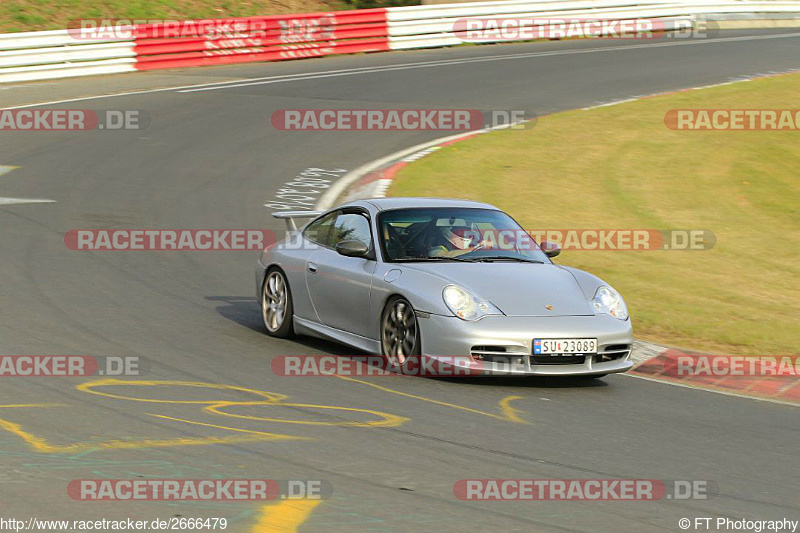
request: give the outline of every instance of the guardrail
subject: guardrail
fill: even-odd
[[[698,21],[723,15],[800,13],[800,1],[695,0],[507,0],[503,1],[418,6],[215,20],[163,22],[130,26],[97,27],[39,32],[0,34],[0,83],[80,76],[258,61],[292,60],[330,55],[459,45],[468,42],[495,42],[514,38],[485,36],[477,40],[470,38],[467,21],[508,24],[518,29],[539,29],[552,38],[559,20],[650,21],[652,30],[663,31],[694,27]],[[600,29],[596,36],[603,36],[607,30]],[[520,32],[520,40],[525,40],[525,32]]]
[[[107,38],[96,38],[76,30],[56,30],[52,31],[0,34],[0,83],[100,74],[107,74],[135,71],[135,56],[133,39]]]

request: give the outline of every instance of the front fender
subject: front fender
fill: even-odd
[[[558,266],[561,268],[569,272],[574,277],[587,300],[591,300],[600,286],[606,285],[611,286],[600,278],[587,272],[573,267],[563,266]]]
[[[388,299],[395,294],[400,295],[407,299],[416,311],[446,316],[454,316],[444,302],[442,296],[442,292],[445,286],[452,282],[435,275],[411,269],[404,269],[402,265],[392,264],[381,264],[375,275],[375,279],[373,287],[378,314],[380,314]]]

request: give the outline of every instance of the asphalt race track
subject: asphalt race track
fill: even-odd
[[[76,228],[265,228],[282,232],[282,224],[268,217],[263,204],[275,201],[276,191],[307,168],[351,170],[373,159],[444,134],[435,132],[284,132],[272,128],[269,116],[278,109],[327,108],[436,108],[529,109],[542,114],[663,91],[724,82],[734,78],[800,68],[800,31],[790,30],[730,32],[703,41],[569,42],[467,47],[70,80],[4,88],[0,93],[0,107],[135,90],[147,92],[49,105],[55,109],[139,109],[150,114],[151,124],[143,131],[0,132],[0,165],[20,167],[0,177],[0,197],[55,199],[55,203],[0,205],[0,354],[75,354],[146,357],[152,365],[148,375],[118,383],[79,385],[105,378],[5,377],[2,384],[0,451],[6,508],[19,518],[227,517],[231,531],[252,531],[265,505],[249,502],[78,502],[66,496],[69,480],[90,478],[249,478],[325,480],[333,486],[333,496],[310,512],[302,531],[679,531],[678,519],[716,516],[753,519],[799,519],[797,445],[800,429],[796,408],[618,376],[597,380],[462,381],[390,377],[350,380],[333,377],[277,377],[269,364],[276,355],[351,354],[352,350],[317,340],[277,341],[264,334],[251,276],[257,252],[83,252],[67,250],[63,234]],[[718,493],[708,500],[639,502],[472,502],[455,499],[452,485],[463,478],[605,478],[710,481]],[[289,396],[276,406],[254,390]],[[217,412],[203,408],[221,400],[229,403]]]

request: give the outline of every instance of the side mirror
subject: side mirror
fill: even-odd
[[[340,255],[351,257],[367,257],[369,253],[369,247],[361,241],[352,239],[350,240],[343,240],[338,243],[335,248]]]
[[[548,241],[543,241],[540,247],[547,257],[552,258],[558,256],[561,252],[560,246],[556,243]]]

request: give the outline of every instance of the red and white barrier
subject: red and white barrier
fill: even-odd
[[[140,25],[135,29],[136,70],[147,70],[257,61],[271,61],[299,59],[337,54],[389,51],[386,9],[371,9],[339,12],[234,19],[223,21],[215,21],[203,28],[204,34],[184,37],[185,33],[194,33],[191,28],[165,24]]]
[[[458,45],[470,41],[463,30],[465,19],[490,17],[494,20],[512,20],[521,29],[538,29],[541,20],[590,19],[625,21],[651,20],[659,30],[685,29],[711,14],[744,14],[757,19],[760,13],[799,15],[800,1],[702,0],[508,0],[500,1],[420,6],[211,20],[168,21],[124,26],[106,26],[88,20],[82,29],[0,34],[0,83],[78,76],[247,62],[290,60],[345,54]],[[476,42],[512,40],[502,36],[496,39],[489,36]],[[520,39],[531,31],[520,31]]]
[[[259,61],[273,61],[312,58],[330,55],[389,51],[389,32],[385,8],[347,11],[210,20],[165,21],[147,24],[113,26],[88,20],[83,28],[58,31],[0,34],[0,83],[4,83],[66,77]]]

